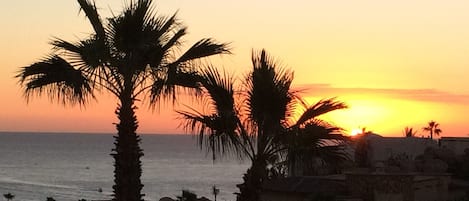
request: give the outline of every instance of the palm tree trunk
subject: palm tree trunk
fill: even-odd
[[[132,99],[131,92],[127,91],[122,94],[120,98],[121,105],[117,108],[116,113],[120,122],[116,126],[118,133],[115,139],[115,148],[113,151],[112,155],[115,161],[114,180],[115,183],[113,187],[114,193],[113,201],[143,201],[141,191],[143,186],[140,179],[142,173],[140,157],[144,155],[139,145],[140,141],[140,137],[136,133],[138,125],[135,113],[134,99]]]
[[[261,157],[256,157],[252,162],[251,166],[243,176],[244,183],[237,185],[240,191],[237,197],[237,201],[260,201],[260,194],[262,186],[262,182],[267,179],[267,171],[266,167],[267,165],[265,160]]]

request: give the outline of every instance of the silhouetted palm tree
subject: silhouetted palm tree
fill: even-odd
[[[141,166],[140,158],[143,154],[139,144],[141,139],[136,133],[138,122],[135,112],[136,108],[135,103],[139,97],[149,94],[151,104],[163,99],[174,99],[179,86],[194,87],[197,78],[195,70],[198,64],[193,61],[209,56],[228,52],[225,44],[219,44],[210,39],[203,39],[197,42],[180,56],[176,55],[181,51],[182,38],[186,33],[187,28],[178,21],[175,15],[168,17],[155,17],[155,12],[152,8],[152,0],[140,0],[130,1],[130,5],[126,6],[122,12],[102,21],[94,2],[87,0],[77,0],[95,31],[88,38],[75,42],[70,42],[60,39],[56,39],[51,43],[55,51],[45,59],[29,66],[23,67],[17,76],[24,87],[25,96],[29,99],[33,95],[45,95],[64,104],[85,104],[91,99],[95,98],[95,92],[107,91],[115,96],[118,100],[118,105],[115,112],[119,120],[116,125],[117,133],[115,145],[112,155],[115,159],[114,182],[114,200],[121,201],[142,201]]]
[[[409,127],[405,127],[404,130],[404,136],[407,137],[415,137],[417,135],[417,131],[414,131],[413,128]]]
[[[220,190],[220,189],[215,186],[217,185],[213,185],[212,188],[212,193],[214,196],[214,201],[217,201],[217,195],[219,194]]]
[[[428,131],[430,134],[430,139],[433,139],[433,134],[438,135],[443,131],[439,128],[439,123],[436,122],[432,120],[433,121],[428,122],[428,126],[423,128],[424,131]]]
[[[11,192],[4,194],[3,193],[4,198],[8,200],[6,201],[10,201],[14,199],[15,195],[10,193]]]
[[[252,164],[243,177],[244,183],[239,185],[240,192],[238,196],[238,200],[254,201],[258,200],[262,182],[269,178],[269,169],[281,163],[287,163],[298,164],[298,160],[310,156],[323,158],[325,162],[336,161],[344,158],[343,152],[339,152],[340,146],[329,146],[321,140],[329,137],[328,134],[340,131],[340,129],[316,118],[325,113],[339,109],[346,108],[346,105],[333,99],[322,100],[308,108],[294,90],[289,89],[293,79],[293,72],[279,68],[272,58],[263,50],[258,53],[253,53],[252,59],[253,65],[252,71],[245,77],[245,81],[240,90],[235,93],[233,79],[234,78],[226,74],[222,75],[213,68],[208,68],[202,74],[203,80],[200,84],[203,88],[204,105],[208,107],[208,114],[196,111],[179,111],[185,120],[184,125],[186,129],[199,135],[199,142],[201,146],[206,145],[212,153],[213,159],[222,154],[233,152],[244,158],[248,157]],[[305,106],[304,114],[295,120],[295,113],[298,106]],[[306,149],[298,149],[297,144]]]

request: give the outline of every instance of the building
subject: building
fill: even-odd
[[[365,201],[446,201],[448,197],[448,186],[451,180],[450,174],[432,174],[432,175],[417,173],[404,173],[366,172],[350,172],[346,174],[346,179],[347,187],[352,196],[361,198]]]
[[[437,174],[407,173],[394,173],[380,172],[358,171],[352,171],[344,174],[323,176],[295,177],[277,179],[264,182],[261,195],[261,201],[294,201],[317,200],[346,201],[448,201],[448,186],[451,180],[450,175],[443,173]]]
[[[469,151],[469,138],[467,137],[442,137],[439,142],[441,147],[447,148],[451,150],[456,154],[458,155],[462,155],[464,154],[466,149],[468,149]]]
[[[401,155],[405,155],[411,160],[418,156],[423,154],[428,147],[432,147],[437,148],[439,144],[434,140],[428,138],[408,137],[383,137],[379,135],[375,134],[367,134],[369,135],[363,136],[367,142],[367,156],[372,166],[377,163],[386,161],[391,157]]]

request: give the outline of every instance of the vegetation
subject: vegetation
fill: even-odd
[[[261,188],[261,183],[269,177],[283,175],[286,166],[293,175],[298,167],[312,167],[319,162],[335,165],[346,158],[341,142],[346,139],[340,134],[342,129],[317,118],[321,115],[336,110],[346,108],[345,104],[332,99],[322,100],[310,107],[299,97],[298,92],[290,89],[294,73],[281,67],[263,50],[252,54],[253,68],[244,78],[245,82],[235,90],[234,83],[234,78],[225,73],[221,75],[215,68],[210,67],[203,71],[201,77],[202,96],[207,114],[193,109],[189,111],[178,111],[185,121],[183,125],[187,130],[198,134],[200,146],[206,146],[212,153],[213,159],[227,153],[236,153],[243,158],[248,158],[251,162],[251,166],[243,176],[244,182],[238,186],[240,190],[237,199],[253,201],[259,200],[259,192]],[[296,115],[301,109],[303,113],[300,115]]]
[[[194,193],[188,190],[182,190],[182,194],[181,196],[177,196],[176,201],[209,201],[209,199],[205,197],[201,197],[197,198],[197,195]]]
[[[370,146],[367,136],[367,135],[371,134],[369,132],[365,132],[365,133],[360,134],[354,138],[355,144],[355,151],[354,156],[355,162],[357,166],[363,168],[367,168],[371,167],[371,162],[369,158]]]
[[[430,139],[433,139],[433,134],[438,135],[443,131],[439,128],[439,123],[436,122],[432,120],[433,121],[428,122],[428,125],[427,126],[423,128],[421,128],[425,131],[429,132],[430,135]]]
[[[114,201],[142,201],[141,166],[140,158],[143,154],[139,144],[140,138],[136,132],[138,125],[135,104],[138,98],[146,94],[150,95],[150,103],[154,105],[158,101],[162,99],[174,99],[179,87],[194,87],[196,78],[196,70],[197,64],[193,61],[209,56],[228,52],[226,44],[219,44],[210,39],[203,39],[197,42],[180,56],[176,55],[181,49],[181,40],[186,33],[187,28],[178,21],[175,15],[168,17],[155,17],[156,12],[152,8],[152,0],[143,0],[131,1],[122,11],[104,20],[100,17],[94,2],[87,0],[77,0],[93,28],[94,32],[84,39],[74,42],[70,42],[56,38],[51,42],[54,52],[43,60],[22,68],[17,76],[24,87],[24,92],[27,99],[35,95],[46,95],[55,100],[64,104],[83,105],[94,99],[97,92],[105,91],[114,95],[118,100],[116,112],[119,121],[116,125],[117,134],[112,155],[115,161],[114,182]]]
[[[14,199],[15,195],[9,192],[5,194],[3,194],[4,198],[8,201],[10,201]]]
[[[412,129],[414,128],[410,127],[405,127],[404,132],[404,136],[407,137],[416,137],[417,133],[418,132]]]

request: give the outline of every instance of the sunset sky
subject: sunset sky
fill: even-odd
[[[349,109],[328,114],[325,118],[350,131],[361,126],[385,136],[402,136],[404,127],[409,126],[419,131],[418,135],[428,135],[420,130],[430,119],[440,122],[443,136],[469,137],[469,11],[469,0],[442,1],[438,0],[406,0],[382,1],[372,0],[350,1],[346,0],[316,1],[272,1],[160,0],[155,2],[159,14],[168,15],[178,11],[179,18],[189,27],[189,33],[185,40],[188,47],[197,40],[206,37],[213,37],[218,41],[231,43],[233,55],[212,58],[214,64],[240,76],[251,67],[250,60],[251,50],[264,48],[285,66],[295,71],[294,89],[307,89],[302,94],[311,104],[322,98],[334,97],[349,104]],[[28,65],[51,52],[48,43],[54,36],[71,41],[85,37],[92,31],[75,0],[51,0],[43,1],[17,0],[2,2],[0,9],[1,30],[0,35],[0,131],[83,132],[114,132],[116,100],[109,95],[99,95],[97,102],[93,102],[85,108],[65,106],[49,102],[48,97],[36,98],[27,103],[14,76],[20,67]],[[140,105],[137,114],[140,122],[139,133],[182,133],[176,115],[169,106],[159,112],[151,112],[146,105]],[[97,0],[103,18],[119,12],[126,1]]]

